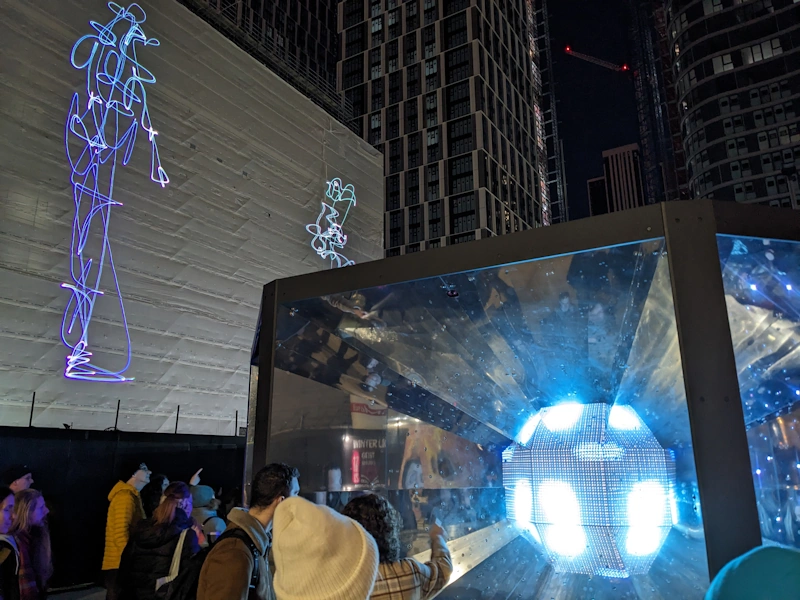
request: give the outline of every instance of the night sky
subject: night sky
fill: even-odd
[[[550,28],[556,86],[557,108],[560,125],[559,132],[564,146],[567,187],[571,220],[588,216],[587,179],[603,175],[601,151],[622,145],[639,142],[634,91],[633,84],[628,74],[609,70],[565,54],[564,49],[568,44],[575,50],[616,64],[631,63],[628,29],[629,22],[624,0],[549,0],[548,8],[551,15]]]

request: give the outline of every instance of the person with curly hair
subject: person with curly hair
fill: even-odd
[[[400,515],[387,499],[375,494],[368,494],[351,500],[343,510],[343,514],[363,526],[374,538],[378,546],[380,563],[378,576],[370,600],[427,600],[437,595],[448,582],[453,571],[453,566],[444,531],[438,522],[430,526],[431,560],[424,564],[413,558],[401,558],[400,532],[402,524]]]

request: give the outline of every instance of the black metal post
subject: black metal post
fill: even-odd
[[[120,411],[121,401],[119,398],[118,401],[116,411],[114,427],[114,431],[118,431],[118,422]]]
[[[278,308],[278,282],[272,282],[264,287],[261,306],[261,322],[259,338],[259,351],[257,389],[254,406],[249,406],[248,428],[253,426],[252,445],[248,434],[245,475],[245,487],[252,481],[252,474],[267,463],[273,387],[273,375]]]
[[[238,410],[236,410],[235,413],[235,425],[234,436],[238,436],[239,435],[238,430]]]
[[[677,328],[704,526],[709,572],[711,579],[730,560],[761,544],[761,536],[745,426],[717,245],[714,209],[709,201],[662,203],[664,224]]]
[[[32,427],[32,423],[34,415],[34,411],[35,403],[36,392],[34,391],[32,394],[32,400],[30,413],[29,422],[29,427]]]
[[[178,432],[178,425],[180,413],[180,405],[178,405],[176,415],[176,420],[174,433],[177,434]]]

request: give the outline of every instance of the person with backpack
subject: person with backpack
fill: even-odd
[[[166,488],[163,500],[155,510],[151,518],[139,522],[134,528],[121,559],[119,576],[122,598],[126,600],[153,600],[164,597],[169,585],[200,549],[197,535],[193,528],[195,524],[190,516],[192,509],[192,497],[188,486],[182,482],[173,482]]]
[[[203,561],[197,583],[196,600],[274,600],[275,596],[269,571],[267,556],[269,548],[269,537],[276,508],[286,499],[299,494],[298,471],[282,462],[268,465],[257,472],[253,479],[250,506],[249,510],[235,508],[228,514],[229,526],[207,553]],[[191,598],[189,590],[184,590],[184,596],[173,596],[182,600]]]
[[[220,505],[220,501],[215,496],[214,490],[210,486],[202,485],[195,485],[191,489],[193,504],[192,517],[202,529],[206,539],[209,544],[213,544],[226,528],[225,520],[219,517],[217,511]]]
[[[9,487],[0,487],[0,600],[19,600],[19,584],[18,580],[19,560],[19,552],[16,542],[13,537],[8,534],[13,522],[13,515],[15,503],[15,494]]]

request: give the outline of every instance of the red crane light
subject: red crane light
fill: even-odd
[[[629,70],[629,66],[627,64],[623,64],[622,66],[622,70],[624,71],[628,71]]]
[[[565,51],[569,53],[570,51],[571,53],[571,46],[567,45],[565,49]]]

